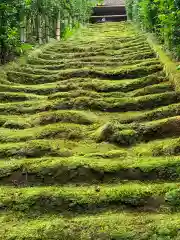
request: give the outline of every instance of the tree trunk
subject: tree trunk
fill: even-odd
[[[65,29],[68,27],[69,21],[67,17],[65,17],[64,22]]]
[[[25,17],[23,17],[21,23],[20,35],[20,39],[21,43],[25,43],[26,41],[26,30]]]
[[[40,13],[37,17],[37,32],[38,40],[39,44],[42,44],[42,33],[41,20],[41,16]]]
[[[69,15],[68,20],[68,24],[70,29],[72,29],[73,25],[72,19],[71,15]]]
[[[20,14],[19,12],[20,16],[20,39],[21,43],[25,43],[26,41],[26,21],[25,12],[23,7],[20,8]]]
[[[76,15],[74,15],[72,19],[72,27],[75,27],[76,25],[76,20],[77,22],[76,18],[77,20]]]
[[[50,38],[49,33],[49,20],[48,16],[45,16],[45,34],[46,42],[48,43]]]
[[[25,41],[25,27],[23,26],[21,26],[20,35],[20,39],[21,43],[24,43]]]
[[[60,40],[61,28],[60,30],[61,25],[60,12],[60,10],[59,10],[57,15],[57,19],[56,30],[56,39],[59,40]]]
[[[6,32],[7,20],[5,15],[5,11],[4,10],[0,10],[0,14],[1,12],[0,17],[1,17],[0,20],[0,30],[1,34],[0,43],[0,61],[3,65],[6,61],[7,47],[5,43],[5,36],[7,35]]]

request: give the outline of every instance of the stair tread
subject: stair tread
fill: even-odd
[[[107,5],[111,5],[109,6],[114,5],[124,4],[124,0],[104,0],[104,4]]]
[[[96,18],[103,17],[101,18],[112,17],[124,17],[128,15],[125,14],[121,14],[123,15],[103,15],[95,16],[91,16],[92,18]]]
[[[98,5],[94,8],[110,8],[117,7],[115,8],[121,7],[125,7],[125,5],[104,5],[98,6]]]

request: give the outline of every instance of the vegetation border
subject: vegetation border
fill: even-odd
[[[180,91],[180,71],[179,67],[180,63],[173,60],[171,58],[163,49],[163,45],[159,44],[154,35],[150,33],[147,33],[147,40],[150,45],[150,47],[154,50],[157,55],[157,56],[161,62],[162,62],[164,66],[164,70],[166,74],[175,87],[176,92],[177,91]]]

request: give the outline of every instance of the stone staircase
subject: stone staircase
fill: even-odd
[[[115,22],[123,21],[127,20],[127,18],[125,6],[124,1],[120,0],[105,0],[104,4],[103,5],[94,7],[92,16],[91,17],[90,21],[93,23],[100,22],[104,22],[108,21]]]

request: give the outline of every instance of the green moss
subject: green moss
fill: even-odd
[[[0,124],[1,128],[2,126],[6,128],[6,127],[9,128],[13,128],[22,129],[27,128],[24,126],[30,127],[28,120],[24,117],[23,116],[13,115],[0,115]]]
[[[95,134],[95,137],[98,142],[104,141],[108,140],[111,135],[112,135],[116,128],[116,126],[110,122],[107,123],[99,128]]]
[[[157,84],[150,86],[148,86],[144,88],[132,91],[130,94],[132,96],[141,96],[145,95],[158,93],[162,93],[170,91],[174,90],[173,89],[172,83],[171,85],[168,81],[166,84],[166,82],[164,83]]]
[[[65,79],[77,77],[87,77],[89,76],[102,78],[107,79],[117,79],[124,78],[122,79],[135,78],[141,76],[145,76],[149,74],[158,72],[158,71],[162,70],[162,66],[159,64],[151,65],[149,66],[145,64],[141,64],[139,65],[134,65],[118,69],[97,68],[87,69],[89,68],[74,69],[70,69],[62,71],[59,71],[59,73],[55,74],[44,75],[42,74],[35,75],[33,74],[15,71],[8,72],[8,78],[10,81],[18,83],[31,84],[55,82],[59,79]]]
[[[123,149],[119,149],[121,150],[112,150],[105,153],[103,153],[99,152],[90,154],[86,154],[85,157],[90,157],[90,161],[94,160],[93,159],[93,158],[97,158],[101,159],[99,158],[105,159],[103,158],[108,159],[115,159],[116,161],[116,158],[122,158],[122,161],[127,155],[127,151]],[[110,163],[109,161],[109,165],[114,164],[112,163],[115,163],[111,161],[111,164]],[[98,165],[98,162],[97,163]]]
[[[178,136],[180,135],[179,121],[179,117],[173,117],[171,118],[167,118],[160,120],[155,121],[138,123],[126,124],[119,124],[118,121],[114,122],[111,122],[107,123],[98,129],[95,134],[95,137],[97,141],[106,141],[122,145],[131,145],[137,143],[141,141],[150,141],[154,139],[163,138]]]
[[[137,140],[138,142],[138,134],[135,130],[131,129],[126,129],[127,127],[126,126],[115,123],[106,123],[106,124],[99,128],[95,134],[95,137],[98,142],[105,141],[115,143],[122,145],[130,145],[136,143]]]
[[[29,161],[27,158],[23,159],[13,159],[9,161],[5,161],[1,160],[0,165],[0,183],[11,184],[15,182],[20,186],[24,184],[28,186],[32,184],[37,185],[76,183],[111,183],[126,180],[139,180],[143,181],[150,180],[180,180],[180,171],[179,167],[180,159],[179,157],[137,157],[128,154],[128,152],[122,149],[123,150],[115,150],[104,152],[89,153],[83,156],[63,157],[51,157],[31,158]]]
[[[136,111],[141,110],[152,109],[161,106],[167,105],[179,101],[179,93],[172,92],[168,92],[166,93],[156,94],[144,96],[137,97],[135,98],[131,97],[123,98],[115,98],[111,97],[107,98],[99,98],[95,99],[91,97],[79,97],[72,99],[68,99],[62,98],[64,99],[54,101],[53,104],[55,106],[51,107],[56,110],[61,109],[86,109],[109,112],[117,112]]]
[[[162,72],[159,72],[142,78],[136,79],[132,79],[130,82],[128,79],[120,80],[105,80],[93,79],[90,81],[86,81],[82,84],[81,84],[83,88],[87,89],[91,89],[96,91],[99,92],[109,92],[107,93],[119,91],[127,93],[127,92],[132,91],[135,89],[138,89],[155,84],[157,84],[163,82],[167,80],[165,76],[163,76]]]
[[[57,138],[74,139],[81,139],[85,138],[86,135],[87,139],[89,135],[88,128],[79,125],[73,124],[67,124],[65,125],[56,124],[52,125],[47,125],[47,126],[35,129],[34,139],[35,138],[39,139],[50,138]]]
[[[134,53],[138,48],[138,50],[141,49],[141,52],[151,50],[147,42],[142,43],[138,43],[136,42],[134,43],[125,45],[125,43],[122,47],[122,49],[117,46],[116,47],[117,49],[110,48],[112,49],[108,50],[108,48],[104,50],[102,49],[97,50],[95,49],[90,49],[90,51],[86,51],[82,52],[83,51],[77,52],[68,52],[70,51],[63,53],[64,52],[59,53],[55,52],[52,56],[52,52],[46,51],[44,53],[40,54],[40,58],[47,60],[56,60],[61,58],[65,59],[69,59],[76,58],[74,59],[81,58],[92,56],[104,56],[113,55],[122,56],[128,53]]]
[[[169,117],[178,116],[180,113],[180,105],[179,103],[175,104],[177,103],[173,104],[171,104],[167,106],[157,108],[151,111],[137,113],[137,115],[136,116],[132,116],[131,114],[123,119],[124,120],[120,120],[121,123],[127,123],[143,121],[150,121],[158,119],[161,119]]]
[[[61,62],[57,62],[46,60],[39,59],[35,60],[32,64],[31,62],[23,67],[21,70],[23,69],[26,73],[35,74],[40,74],[40,73],[45,75],[56,74],[58,73],[58,70],[63,70],[68,68],[72,69],[75,68],[92,67],[90,68],[96,67],[100,67],[102,66],[102,62],[108,67],[118,67],[128,65],[140,64],[148,62],[152,64],[157,64],[160,62],[155,58],[148,58],[148,54],[150,55],[148,51],[147,55],[143,52],[141,54],[144,59],[141,59],[139,55],[133,55],[132,58],[124,57],[123,58],[114,57],[115,59],[114,60],[112,55],[112,57],[103,56],[91,57],[87,57],[80,59],[79,58],[77,62],[76,59],[65,59],[63,63]],[[38,65],[41,64],[42,62],[42,65]],[[116,60],[115,62],[113,61]]]
[[[179,117],[173,117],[171,118],[161,120],[155,121],[154,121],[144,124],[137,126],[137,130],[139,127],[139,132],[141,132],[143,137],[146,141],[153,139],[163,138],[171,136],[173,137],[175,136],[179,136],[180,132],[179,131],[179,121],[180,121]],[[135,127],[136,129],[136,126]]]
[[[66,84],[61,84],[58,82],[54,82],[56,83],[51,83],[44,85],[46,84],[30,85],[25,85],[27,86],[21,85],[0,85],[0,91],[16,92],[20,92],[24,91],[26,93],[33,93],[37,94],[41,96],[42,95],[51,94],[60,91],[65,92],[63,91],[68,91],[74,89],[75,89],[75,84],[68,83]]]
[[[98,206],[101,205],[101,208],[113,206],[114,205],[118,206],[124,205],[128,207],[134,207],[147,206],[152,204],[157,200],[157,204],[156,208],[165,205],[165,201],[163,199],[158,202],[158,198],[164,195],[171,190],[176,189],[178,185],[177,183],[151,184],[146,184],[130,183],[128,184],[124,184],[120,186],[115,185],[111,185],[107,186],[99,185],[99,191],[96,191],[96,186],[80,187],[66,186],[68,187],[34,187],[33,190],[30,188],[26,188],[16,189],[9,187],[1,187],[0,200],[1,198],[1,206],[7,209],[17,211],[33,211],[39,210],[45,212],[47,208],[51,211],[58,211],[62,212],[66,210],[78,211],[80,212],[86,210],[92,211],[93,209],[97,211]]]
[[[121,239],[143,240],[156,239],[179,239],[179,215],[170,212],[179,210],[179,186],[180,172],[179,168],[180,136],[179,124],[180,104],[179,92],[176,92],[163,71],[164,67],[148,44],[144,33],[138,31],[129,23],[108,23],[96,24],[83,28],[68,40],[53,43],[38,51],[38,54],[28,56],[27,61],[12,68],[7,68],[7,78],[3,74],[3,78],[0,82],[0,159],[0,200],[1,216],[1,239],[71,239],[75,240],[84,239],[104,240]]]
[[[19,93],[7,92],[0,92],[0,101],[3,102],[9,102],[22,101],[39,99],[43,99],[43,96],[39,96],[34,94],[29,94],[18,92]]]
[[[56,71],[51,71],[50,69],[46,70],[47,69],[38,68],[38,66],[37,66],[34,68],[31,67],[27,65],[26,66],[22,66],[22,68],[16,70],[20,71],[18,72],[23,72],[29,74],[38,75],[42,75],[46,76],[46,75],[50,76],[48,75],[58,74],[58,71],[54,70]]]
[[[44,125],[59,122],[68,122],[72,123],[81,124],[87,125],[95,123],[97,120],[97,119],[96,115],[89,111],[89,112],[78,111],[70,110],[63,110],[59,111],[51,111],[47,112],[39,113],[31,117],[30,116],[30,121],[34,122],[33,123],[33,125]]]
[[[72,154],[68,151],[62,149],[61,151],[60,146],[56,145],[55,146],[51,144],[52,143],[47,141],[49,140],[35,140],[33,141],[29,141],[22,143],[13,143],[1,144],[0,153],[0,157],[2,158],[17,157],[17,158],[26,157],[30,158],[33,157],[40,157],[45,155],[60,156],[68,156]]]
[[[39,112],[46,111],[51,108],[51,103],[46,101],[47,100],[41,100],[35,101],[37,100],[32,100],[30,101],[19,102],[7,103],[0,103],[0,113],[3,114],[14,114],[18,115],[22,114],[35,113]]]
[[[77,139],[90,138],[91,132],[95,129],[98,127],[96,125],[88,126],[82,126],[78,124],[72,123],[65,123],[67,124],[60,123],[50,124],[43,126],[35,127],[24,129],[23,128],[24,127],[29,126],[27,125],[22,125],[22,123],[19,127],[18,122],[17,125],[13,125],[8,126],[10,129],[5,128],[1,128],[0,142],[2,143],[7,142],[16,142],[29,140],[36,139],[53,139],[57,138],[62,139],[62,138],[69,139]],[[23,130],[15,128],[20,128],[21,127]]]
[[[16,129],[23,129],[30,128],[31,126],[30,122],[26,121],[28,122],[21,120],[23,121],[19,120],[8,120],[3,124],[3,128]]]
[[[19,240],[36,239],[40,238],[49,239],[65,239],[76,240],[82,237],[84,240],[93,239],[111,239],[138,240],[147,240],[150,238],[168,239],[177,240],[179,236],[178,230],[180,225],[179,220],[179,214],[169,214],[147,213],[128,213],[124,212],[120,213],[116,213],[112,211],[108,211],[97,215],[77,216],[72,218],[50,215],[52,214],[47,214],[38,218],[31,218],[28,222],[24,215],[14,214],[10,212],[2,215],[3,226],[2,231],[2,235],[4,239],[15,238]],[[8,232],[4,224],[9,224],[10,228]]]
[[[180,139],[178,138],[173,138],[171,139],[159,140],[153,141],[147,144],[141,144],[133,149],[137,155],[144,156],[142,155],[160,156],[170,156],[170,155],[174,156],[179,155],[180,149],[179,144],[180,146]]]
[[[45,51],[45,52],[50,54],[50,53],[54,52],[57,53],[63,53],[82,52],[91,52],[93,51],[98,52],[102,52],[102,50],[118,50],[126,48],[129,48],[133,46],[144,45],[148,46],[145,38],[139,37],[137,35],[136,39],[135,37],[120,39],[120,42],[118,37],[116,40],[114,37],[113,41],[114,40],[113,42],[108,42],[105,46],[101,41],[98,45],[96,44],[91,43],[90,45],[82,44],[78,46],[74,46],[73,41],[72,43],[70,42],[62,43],[59,45],[53,46]]]
[[[114,133],[111,140],[109,141],[117,143],[121,145],[131,145],[135,143],[139,140],[138,132],[134,131],[136,130],[128,129],[124,129],[126,130],[122,130],[118,132],[116,132]]]
[[[48,75],[50,76],[44,75],[45,76],[41,75],[36,75],[22,72],[10,71],[12,72],[8,72],[8,77],[9,81],[17,83],[30,84],[38,84],[42,83],[55,82],[57,78],[55,75]]]
[[[62,98],[74,98],[84,96],[96,98],[100,97],[100,94],[97,93],[93,91],[81,90],[75,90],[77,91],[61,92],[55,93],[49,96],[48,95],[48,99],[52,100]]]

